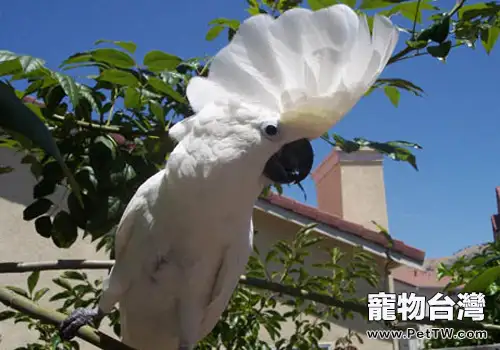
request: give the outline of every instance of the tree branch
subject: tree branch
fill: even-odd
[[[0,287],[0,302],[29,316],[39,320],[47,324],[58,326],[67,316],[58,312],[45,309],[39,306],[28,299],[12,292],[6,288]],[[84,326],[79,329],[77,333],[78,337],[104,350],[134,350],[134,349],[119,341],[89,326]]]
[[[360,313],[365,316],[368,315],[368,309],[366,305],[347,301],[341,301],[336,298],[326,295],[307,291],[303,289],[287,286],[277,283],[247,276],[241,276],[240,281],[241,284],[271,291],[282,294],[286,294],[294,297],[298,297],[324,304],[343,308]],[[75,270],[86,269],[90,270],[95,269],[110,269],[114,264],[114,260],[101,261],[81,260],[59,260],[55,261],[49,261],[32,263],[20,262],[10,262],[0,263],[0,273],[17,273],[50,270]]]
[[[397,53],[392,56],[388,61],[387,65],[389,65],[407,58],[411,58],[420,56],[422,55],[417,54],[410,57],[404,57],[408,54],[417,49],[408,46],[403,49]],[[461,0],[457,1],[455,5],[446,16],[452,17],[454,15],[463,7],[467,0]],[[418,0],[417,7],[415,17],[413,24],[412,38],[414,38],[416,21],[418,14],[420,3]]]
[[[72,260],[70,259],[50,261],[38,262],[6,262],[0,263],[0,273],[17,273],[38,271],[59,270],[77,270],[84,269],[88,270],[101,269],[108,269],[114,266],[114,260],[96,260],[76,259]]]
[[[104,124],[93,123],[81,120],[74,119],[74,122],[80,127],[84,129],[101,131],[111,133],[116,133],[124,135],[135,136],[159,136],[161,133],[156,130],[151,130],[150,132],[138,131],[133,131],[128,128],[121,126],[112,125],[108,123]],[[41,108],[45,108],[45,104],[30,96],[26,96],[21,100],[25,103],[29,103],[37,106]],[[54,114],[49,116],[49,120],[60,122],[64,122],[67,117],[55,114]]]
[[[284,285],[277,283],[243,275],[239,278],[241,284],[271,291],[277,293],[305,299],[327,305],[342,308],[351,311],[357,312],[365,316],[369,315],[367,305],[355,302],[337,300],[339,299],[323,294],[311,292],[304,289]],[[0,273],[16,273],[51,270],[55,270],[110,269],[114,264],[114,260],[97,261],[85,260],[58,260],[32,263],[12,262],[0,263]],[[449,327],[457,329],[471,329],[486,330],[496,332],[500,332],[500,325],[496,325],[470,321],[434,321],[427,318],[422,319],[424,320],[400,321],[392,322],[392,327],[397,328],[406,328],[416,324],[425,325],[433,325],[439,327]],[[27,313],[31,316],[43,320],[43,318],[48,311],[37,307],[38,313]],[[0,301],[5,303],[1,293],[0,295]],[[32,303],[23,298],[24,302]],[[59,318],[56,324],[63,319]],[[15,306],[8,305],[17,309]]]
[[[406,55],[411,52],[415,50],[416,49],[409,47],[411,46],[407,46],[407,47],[403,49],[397,53],[392,56],[388,61],[387,65],[389,65],[399,61]]]

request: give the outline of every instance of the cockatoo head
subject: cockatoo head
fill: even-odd
[[[398,31],[386,17],[375,16],[371,33],[365,16],[357,14],[346,5],[335,5],[315,12],[300,8],[289,10],[276,19],[267,15],[254,16],[243,22],[231,42],[215,56],[210,66],[208,77],[193,77],[187,88],[187,96],[196,114],[173,127],[169,133],[184,146],[196,144],[196,137],[204,136],[204,140],[211,139],[213,144],[205,159],[213,155],[219,164],[232,165],[236,168],[252,168],[273,182],[282,183],[298,182],[304,179],[312,169],[313,153],[310,141],[321,136],[333,126],[351,109],[373,84],[386,65],[397,43]]]

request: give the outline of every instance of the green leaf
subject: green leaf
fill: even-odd
[[[63,277],[69,279],[84,281],[86,279],[84,274],[77,271],[66,271],[63,273]]]
[[[340,147],[342,150],[348,153],[354,152],[359,150],[361,146],[357,143],[350,140],[347,140],[337,134],[333,134],[333,137],[336,143],[336,146]]]
[[[45,238],[50,238],[52,231],[52,222],[50,216],[46,215],[40,217],[35,220],[35,228],[38,234]]]
[[[414,49],[421,49],[425,48],[428,44],[428,41],[426,40],[421,40],[417,41],[406,41],[406,44],[410,47]]]
[[[29,276],[27,280],[27,284],[29,293],[31,294],[36,286],[39,280],[40,275],[40,271],[33,271]]]
[[[138,79],[131,73],[115,69],[110,69],[102,72],[98,79],[100,80],[109,82],[115,84],[128,86],[133,87],[138,85],[139,83]]]
[[[13,75],[11,74],[19,73],[23,68],[19,59],[15,58],[15,59],[8,60],[6,61],[0,62],[0,76]]]
[[[392,141],[383,143],[381,142],[371,141],[361,138],[356,138],[353,140],[347,140],[336,134],[332,134],[337,144],[334,144],[346,152],[353,152],[357,151],[362,147],[368,147],[397,161],[404,161],[410,164],[415,170],[419,170],[416,163],[416,157],[408,150],[403,147],[411,147],[417,149],[423,148],[418,144],[405,141]]]
[[[24,96],[27,96],[37,91],[41,88],[43,84],[43,80],[39,79],[41,80],[37,80],[30,84],[24,91]]]
[[[50,195],[55,191],[56,187],[56,183],[53,181],[44,178],[44,179],[35,185],[33,189],[33,197],[36,199],[44,197]]]
[[[471,22],[476,19],[481,18],[487,18],[489,19],[497,17],[500,10],[500,4],[497,2],[488,2],[486,3],[482,2],[462,6],[458,13],[460,19],[464,22]]]
[[[23,289],[19,287],[15,286],[6,286],[6,288],[15,293],[19,295],[29,299],[29,296],[27,292]]]
[[[0,312],[0,321],[3,321],[14,317],[17,313],[15,311],[7,310],[5,311]]]
[[[450,19],[447,15],[434,27],[429,36],[429,38],[433,41],[438,43],[442,43],[447,39],[450,29]]]
[[[99,111],[99,108],[98,103],[96,99],[93,94],[93,91],[88,87],[77,83],[77,85],[79,89],[79,93],[84,99],[88,101],[91,106],[93,111]]]
[[[500,278],[500,266],[495,266],[490,268],[489,268],[484,271],[480,273],[467,283],[464,287],[462,291],[463,293],[476,292],[484,292],[489,286]]]
[[[163,126],[165,123],[165,112],[162,106],[158,103],[154,101],[150,101],[149,103],[150,111]]]
[[[63,343],[62,342],[62,340],[58,334],[54,334],[50,340],[50,350],[56,350],[60,349],[59,344]]]
[[[352,9],[356,9],[356,7],[358,0],[342,0],[342,2],[340,3],[342,3],[352,8]],[[336,2],[339,3],[339,1]],[[373,28],[373,27],[374,26],[370,27]]]
[[[394,7],[393,10],[400,13],[404,17],[413,22],[416,18],[416,23],[422,23],[422,10],[433,10],[436,8],[430,4],[428,0],[417,0],[415,1],[407,1],[402,2]],[[418,12],[416,11],[418,6]]]
[[[23,210],[23,218],[25,221],[29,221],[33,219],[46,213],[50,208],[53,204],[51,200],[44,198],[42,198],[37,200]]]
[[[51,133],[46,126],[34,112],[24,105],[11,88],[6,83],[0,83],[0,126],[23,135],[36,144],[58,161],[67,177],[70,185],[80,198],[80,190],[70,171],[66,165],[54,140]]]
[[[391,141],[386,143],[392,146],[401,146],[410,147],[416,149],[423,149],[423,147],[422,146],[418,144],[413,142],[403,141],[398,140],[396,141]]]
[[[451,49],[451,45],[452,45],[451,41],[447,41],[437,46],[431,46],[427,47],[427,52],[432,56],[437,58],[441,60],[445,60]]]
[[[158,50],[154,50],[147,53],[144,58],[144,65],[148,67],[148,69],[154,72],[159,72],[167,70],[172,70],[176,68],[182,61],[179,57]]]
[[[307,2],[312,11],[316,11],[333,5],[337,3],[339,1],[335,0],[307,0]]]
[[[43,167],[42,171],[42,175],[46,180],[54,182],[58,182],[62,180],[64,178],[64,174],[61,168],[58,163],[54,161],[51,161],[46,163]]]
[[[397,88],[406,90],[413,93],[414,95],[418,96],[422,96],[424,92],[422,88],[409,81],[403,79],[393,78],[387,78],[385,79],[378,79],[376,82],[375,87],[386,85],[397,87]]]
[[[379,153],[387,155],[390,158],[397,161],[403,161],[409,163],[414,169],[418,171],[418,168],[416,162],[416,157],[408,150],[399,146],[397,142],[386,142],[384,143],[369,141],[359,138],[354,140],[359,143],[366,142],[364,145],[373,149],[379,152]]]
[[[71,286],[69,283],[68,286],[70,288],[63,287],[68,290],[66,290],[58,293],[52,296],[49,300],[50,302],[55,301],[65,299],[71,296],[70,289],[71,291]],[[59,282],[64,280],[59,279]],[[53,281],[57,284],[59,284],[55,282],[56,281]],[[65,282],[67,283],[68,282],[64,281]]]
[[[224,26],[220,25],[216,25],[212,27],[208,30],[208,31],[205,38],[208,41],[212,41],[217,38],[220,34],[225,28]]]
[[[45,66],[45,61],[40,59],[29,56],[23,55],[18,55],[12,52],[5,50],[0,50],[0,62],[8,61],[15,59],[19,59],[22,69],[24,73],[29,73],[37,70]]]
[[[66,280],[59,277],[57,277],[52,280],[56,285],[57,285],[70,292],[71,292],[73,288],[71,284]]]
[[[92,191],[94,191],[97,187],[98,183],[96,178],[95,173],[93,168],[89,166],[85,166],[81,168],[75,173],[75,177],[82,186],[82,188]]]
[[[124,103],[126,108],[132,109],[139,108],[141,105],[141,97],[140,93],[136,89],[132,87],[128,87],[125,92],[124,99]]]
[[[378,9],[387,7],[395,5],[393,3],[389,1],[377,0],[363,0],[358,8],[364,10],[374,9]]]
[[[386,95],[394,106],[397,107],[398,107],[400,97],[400,93],[398,89],[392,86],[385,86],[384,91]]]
[[[116,159],[117,152],[116,148],[117,146],[115,141],[110,136],[106,135],[107,136],[98,136],[90,147],[89,152],[91,163],[94,167],[94,169],[101,170],[104,168],[109,169],[112,161]]]
[[[239,28],[240,24],[241,23],[237,20],[225,18],[218,18],[209,22],[210,25],[222,25],[227,27],[236,30]]]
[[[68,96],[73,106],[76,107],[79,103],[80,98],[80,94],[79,89],[74,79],[71,77],[62,73],[54,72],[54,76],[57,80],[67,96]]]
[[[14,171],[14,168],[9,166],[0,166],[0,175],[2,174],[6,174],[11,172]]]
[[[387,240],[389,244],[389,246],[391,249],[394,245],[394,240],[385,227],[377,223],[376,221],[372,220],[370,221],[376,226],[379,231],[379,233],[383,235]]]
[[[484,29],[481,34],[481,41],[482,45],[487,53],[488,54],[490,54],[495,45],[500,34],[500,28],[495,26],[492,26],[492,27]]]
[[[92,58],[98,62],[102,62],[119,68],[131,68],[135,66],[135,60],[127,54],[123,52],[116,49],[103,48],[101,49],[97,49],[91,52]]]
[[[487,8],[487,5],[485,3],[479,2],[481,3],[469,4],[465,4],[459,9],[458,14],[458,16],[461,20],[464,14],[464,13],[470,10],[474,10],[483,9]],[[471,18],[467,18],[465,19],[469,19]]]
[[[162,93],[163,93],[172,98],[176,101],[181,103],[185,103],[186,101],[184,97],[183,97],[176,91],[171,87],[161,80],[155,77],[149,77],[148,82],[153,88]]]
[[[259,7],[257,3],[255,6],[250,6],[247,10],[248,13],[252,16],[258,15],[261,14],[267,14],[267,12],[266,10]]]
[[[73,220],[74,220],[78,227],[85,229],[86,228],[87,216],[84,208],[91,206],[90,201],[88,196],[84,195],[83,198],[84,206],[82,207],[75,197],[73,193],[70,193],[67,199],[67,206]],[[81,186],[84,188],[86,186]]]
[[[42,299],[45,294],[51,290],[48,288],[43,288],[35,292],[33,299],[36,302]]]
[[[114,41],[102,39],[95,41],[94,45],[98,45],[102,43],[110,43],[120,47],[125,50],[133,54],[135,53],[137,46],[135,43],[126,41]]]
[[[68,212],[64,211],[59,211],[54,218],[53,227],[52,239],[56,246],[60,248],[67,248],[71,247],[76,240],[78,236],[77,225],[72,219]]]
[[[94,59],[92,59],[92,54],[87,52],[83,52],[81,53],[77,53],[72,55],[62,62],[59,67],[61,68],[67,65],[75,64],[80,63],[85,63],[90,62]]]

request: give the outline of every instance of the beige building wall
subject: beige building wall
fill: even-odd
[[[95,244],[91,244],[89,239],[83,240],[79,239],[70,249],[57,249],[51,240],[40,236],[35,230],[33,221],[27,222],[23,220],[23,211],[25,207],[33,202],[32,189],[36,181],[29,171],[29,166],[20,164],[21,154],[15,155],[11,150],[0,148],[0,165],[15,167],[15,171],[8,174],[0,175],[0,262],[31,262],[64,259],[85,259],[104,260],[109,259],[104,252],[95,253]],[[0,322],[0,349],[11,350],[36,340],[39,334],[35,331],[29,331],[25,324],[14,324],[11,320]],[[47,287],[52,289],[41,301],[40,305],[53,308],[55,303],[47,302],[53,294],[63,290],[53,283],[52,279],[58,276],[59,272],[46,271],[41,273],[39,282],[36,289]],[[27,289],[25,282],[30,273],[20,274],[0,274],[0,286],[10,285],[17,286]],[[106,276],[108,271],[85,271],[92,280]],[[60,191],[51,197],[56,204],[64,205],[64,191]],[[81,350],[93,350],[98,348],[81,341]],[[102,327],[109,335],[113,335],[112,331],[106,327]],[[5,306],[0,303],[0,312],[6,310]]]
[[[270,248],[280,240],[285,240],[290,241],[294,236],[296,232],[300,230],[300,226],[294,223],[269,215],[264,212],[258,210],[254,212],[254,219],[258,233],[255,237],[255,243],[264,258]],[[356,339],[353,338],[355,346],[360,350],[386,350],[393,349],[392,341],[383,341],[371,340],[366,337],[366,330],[380,328],[380,324],[365,321],[361,316],[355,316],[354,320],[349,320],[341,321],[331,319],[331,330],[324,335],[322,343],[334,344],[336,340],[346,336],[349,330],[357,333],[363,339],[363,344],[358,343]],[[356,247],[331,239],[327,239],[318,246],[311,248],[310,254],[305,260],[306,265],[310,274],[319,274],[319,270],[312,267],[313,263],[319,263],[329,261],[329,256],[323,249],[330,249],[336,247],[340,248],[342,252],[348,253],[344,261],[348,261],[350,255]],[[356,286],[356,293],[355,297],[365,297],[369,293],[376,293],[384,290],[384,279],[381,279],[379,287],[374,288],[363,281],[357,281]],[[384,275],[385,260],[375,256],[374,257],[380,276]],[[289,335],[293,334],[294,325],[291,323],[283,325],[283,333]],[[263,339],[269,339],[267,332],[263,329],[262,334]],[[286,309],[286,306],[282,306],[281,309]]]
[[[399,295],[405,292],[409,294],[414,293],[418,296],[425,296],[427,301],[434,296],[439,292],[442,293],[444,288],[440,287],[424,287],[426,288],[418,287],[395,279],[394,291]],[[408,340],[399,340],[399,350],[420,350],[424,349],[425,340],[416,339],[410,339]],[[412,328],[424,330],[428,328],[432,328],[434,326],[424,325],[415,324],[411,326]],[[430,308],[426,307],[426,317],[430,316],[429,315],[429,309]]]

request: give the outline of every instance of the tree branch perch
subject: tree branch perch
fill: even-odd
[[[8,306],[45,323],[57,326],[68,316],[55,311],[48,310],[39,306],[28,299],[18,295],[6,288],[0,287],[0,302]],[[119,341],[89,326],[84,326],[79,329],[77,333],[78,337],[102,349],[109,350],[134,350],[134,349]]]

